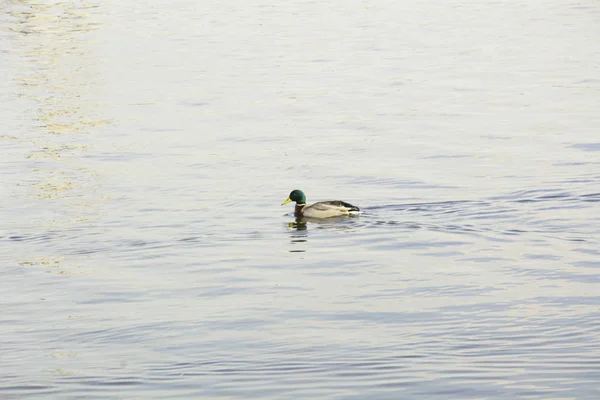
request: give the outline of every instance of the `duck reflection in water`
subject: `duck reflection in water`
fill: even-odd
[[[351,220],[355,218],[343,217],[339,217],[335,218],[324,219],[306,218],[296,218],[294,222],[287,222],[286,225],[290,232],[291,243],[295,247],[289,252],[306,252],[306,249],[299,249],[298,244],[308,244],[309,230],[309,224],[312,224],[312,229],[316,229],[320,230],[327,229],[346,230],[356,228],[356,225]]]
[[[351,227],[347,222],[354,220],[354,216],[347,216],[345,217],[340,217],[324,219],[317,218],[297,217],[294,222],[288,222],[286,227],[299,231],[307,231],[308,229],[309,223],[315,225],[314,229],[347,229]]]
[[[308,241],[308,227],[306,222],[299,219],[297,219],[296,222],[291,222],[287,223],[288,228],[291,229],[290,237],[290,241],[292,248],[288,251],[291,253],[301,253],[306,252],[306,245]]]
[[[288,222],[288,227],[299,231],[306,231],[308,228],[307,223],[308,222],[301,218],[296,218],[295,222]]]

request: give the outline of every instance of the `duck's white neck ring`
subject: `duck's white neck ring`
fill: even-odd
[[[302,206],[306,205],[306,203],[296,203],[296,206]]]

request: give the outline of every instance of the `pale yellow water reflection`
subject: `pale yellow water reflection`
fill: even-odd
[[[36,162],[31,164],[35,179],[31,187],[35,196],[59,202],[52,205],[56,212],[50,221],[40,221],[40,227],[51,225],[53,229],[60,229],[84,221],[93,221],[99,217],[98,208],[103,206],[106,195],[97,195],[101,182],[101,175],[84,161],[89,148],[89,141],[85,136],[99,133],[98,128],[111,123],[108,119],[102,117],[99,107],[102,81],[101,71],[97,68],[93,51],[88,45],[87,35],[98,29],[98,24],[89,12],[97,7],[76,3],[33,4],[29,2],[22,2],[22,7],[11,7],[8,11],[14,22],[12,30],[18,33],[13,52],[21,58],[30,62],[33,68],[20,70],[15,81],[19,86],[19,96],[36,104],[31,117],[41,124],[23,140],[28,140],[32,145],[27,158]]]

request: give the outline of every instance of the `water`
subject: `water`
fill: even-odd
[[[483,398],[597,399],[600,395],[600,146],[599,5],[587,2],[538,3],[330,1],[296,3],[151,1],[139,5],[115,1],[47,2],[3,1],[0,23],[1,214],[0,387],[2,398],[336,399]],[[365,209],[358,218],[296,225],[292,206],[279,207],[291,189],[304,189],[309,201],[341,199]]]

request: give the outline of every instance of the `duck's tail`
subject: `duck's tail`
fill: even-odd
[[[360,208],[351,204],[341,201],[341,205],[342,205],[348,209],[348,212],[360,212]]]

